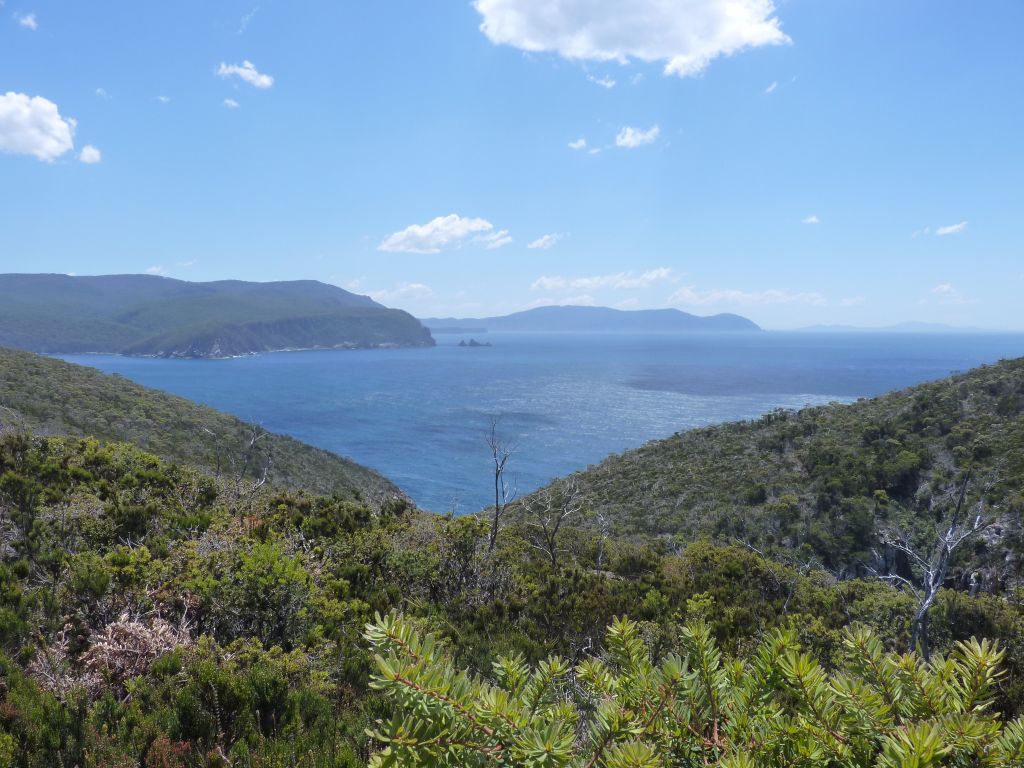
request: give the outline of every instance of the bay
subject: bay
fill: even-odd
[[[170,360],[81,354],[65,358],[197,401],[346,456],[384,473],[425,509],[463,513],[482,509],[494,495],[485,436],[492,417],[497,418],[499,434],[516,447],[508,468],[520,494],[623,450],[687,429],[730,420],[750,419],[776,408],[791,408],[876,395],[1005,358],[1024,355],[1024,334],[888,334],[768,332],[752,334],[487,334],[492,347],[459,348],[460,335],[439,335],[437,348],[421,349],[282,352],[222,360]]]

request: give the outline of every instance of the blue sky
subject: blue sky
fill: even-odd
[[[548,303],[590,303],[626,307],[677,307],[697,314],[736,311],[774,329],[826,322],[876,325],[911,319],[1024,330],[1024,45],[1024,3],[1014,0],[969,3],[946,0],[741,0],[739,18],[723,23],[725,1],[481,0],[474,2],[76,2],[5,0],[0,18],[0,270],[91,274],[151,271],[189,280],[319,278],[423,315],[492,315]]]

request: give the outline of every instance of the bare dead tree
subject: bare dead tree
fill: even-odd
[[[607,515],[604,511],[598,511],[593,515],[597,524],[598,537],[598,547],[596,557],[596,568],[598,571],[602,570],[605,553],[606,543],[611,533],[611,522]]]
[[[553,570],[558,568],[558,537],[563,524],[571,518],[580,514],[584,507],[584,502],[577,478],[573,477],[560,483],[545,488],[523,501],[522,505],[527,517],[526,523],[530,531],[528,539],[531,546],[544,553],[551,563]]]
[[[505,476],[507,464],[514,451],[514,446],[504,440],[499,434],[497,417],[491,417],[489,430],[486,436],[486,443],[492,456],[495,501],[493,511],[491,528],[488,541],[488,552],[493,551],[496,543],[500,520],[508,504],[512,502],[516,495],[516,489],[507,482]]]
[[[919,650],[926,661],[930,657],[929,638],[929,613],[946,579],[956,551],[967,541],[982,531],[995,521],[984,514],[985,501],[984,494],[969,510],[965,506],[972,472],[968,471],[958,492],[954,489],[951,493],[956,499],[948,524],[939,530],[936,543],[931,553],[926,555],[914,546],[909,535],[891,531],[883,532],[881,537],[884,544],[908,557],[911,569],[919,574],[920,585],[905,577],[895,573],[877,574],[882,579],[903,587],[916,598],[917,604],[911,626],[910,651]]]

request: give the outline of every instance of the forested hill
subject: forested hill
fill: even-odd
[[[964,506],[999,522],[976,539],[964,562],[985,565],[985,579],[1014,582],[1022,568],[1021,514],[1024,509],[1024,359],[1015,359],[875,398],[790,412],[773,412],[754,422],[732,423],[680,433],[608,459],[576,475],[593,526],[603,522],[618,534],[645,536],[673,535],[684,541],[705,536],[720,542],[741,542],[773,551],[796,552],[801,559],[814,557],[836,573],[865,572],[865,567],[886,565],[875,560],[881,531],[911,530],[925,552],[935,546],[935,529],[948,517],[961,488],[968,488]],[[973,572],[965,568],[957,578],[969,580]]]
[[[239,281],[196,283],[149,275],[72,276],[49,274],[0,274],[0,346],[56,353],[97,352],[158,356],[219,357],[283,349],[373,347],[388,346],[428,346],[434,343],[429,331],[408,313],[382,306],[366,296],[357,295],[337,287],[313,281],[255,283]]]
[[[267,478],[271,485],[375,502],[402,495],[398,488],[380,474],[347,459],[285,436],[257,431],[256,445],[249,451],[253,436],[253,426],[225,413],[89,368],[29,353],[0,347],[0,427],[27,429],[38,434],[84,436],[131,443],[171,461],[181,462],[230,479],[243,474],[249,482],[260,479],[269,463]]]

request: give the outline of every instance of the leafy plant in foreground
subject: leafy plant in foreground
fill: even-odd
[[[1018,767],[1024,760],[1024,720],[1003,723],[990,711],[1004,653],[992,642],[972,640],[958,645],[950,656],[926,662],[915,654],[885,654],[880,641],[865,629],[847,630],[843,644],[843,669],[831,674],[800,649],[792,632],[771,631],[748,661],[725,660],[703,621],[690,622],[680,630],[683,654],[652,660],[637,623],[619,618],[608,628],[605,656],[573,664],[554,656],[531,668],[518,656],[499,658],[493,665],[494,683],[457,668],[433,634],[420,635],[413,623],[394,612],[368,625],[365,636],[374,650],[377,672],[371,685],[393,699],[395,714],[370,734],[385,747],[372,758],[371,766],[477,766],[634,768],[717,766],[721,768],[924,768],[944,766]]]

